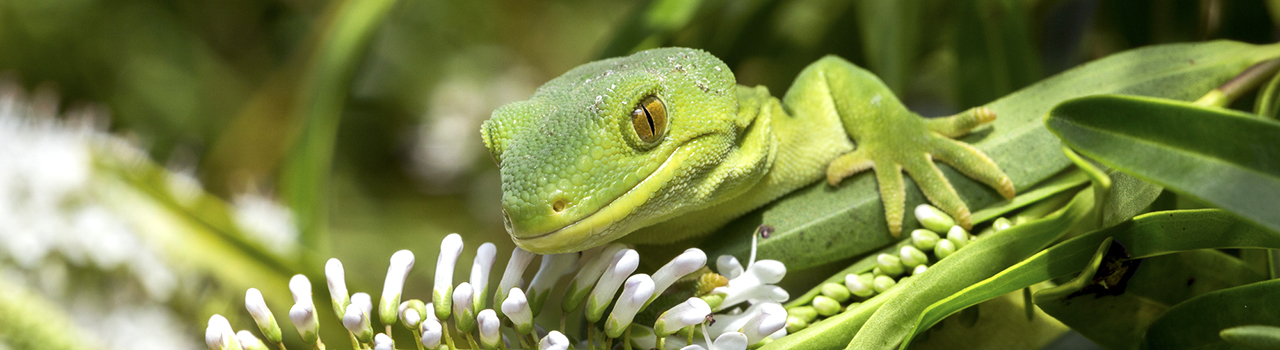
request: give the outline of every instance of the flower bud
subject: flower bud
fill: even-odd
[[[419,324],[419,330],[421,334],[421,341],[424,346],[429,349],[435,349],[440,346],[443,330],[442,326],[436,318],[432,317],[428,317]]]
[[[819,287],[821,294],[841,303],[847,302],[851,295],[850,291],[844,286],[834,283],[825,283]]]
[[[952,242],[957,250],[962,248],[967,245],[970,239],[970,235],[962,228],[958,226],[953,226],[947,233],[947,240]]]
[[[873,284],[875,275],[871,273],[865,273],[860,275],[851,274],[845,275],[845,286],[849,289],[851,293],[859,297],[864,298],[870,297],[876,293]]]
[[[560,278],[574,271],[577,264],[577,253],[567,253],[563,254],[543,255],[541,266],[531,282],[526,295],[528,299],[530,307],[535,317],[540,314],[541,308],[549,296],[552,289]]]
[[[747,345],[756,343],[785,327],[787,319],[787,314],[785,309],[779,304],[768,303],[761,307],[760,312],[750,319],[740,330],[747,338]]]
[[[474,293],[472,309],[477,310],[484,309],[486,305],[484,296],[488,293],[488,286],[489,276],[496,259],[496,246],[492,243],[486,242],[479,247],[472,265],[471,271],[470,280]]]
[[[922,250],[931,250],[941,238],[937,233],[926,229],[917,229],[912,231],[911,236],[913,245]]]
[[[528,334],[533,331],[532,312],[528,305],[526,297],[522,291],[518,288],[513,288],[506,300],[500,304],[504,314],[512,321],[512,323],[519,334]]]
[[[999,217],[993,222],[992,227],[996,232],[1002,231],[1009,228],[1013,226],[1013,223],[1008,219],[1003,217]]]
[[[811,306],[800,306],[798,307],[793,307],[787,310],[788,315],[799,318],[807,322],[811,322],[816,319],[817,315],[816,309]]]
[[[243,350],[268,350],[267,346],[260,340],[250,332],[246,330],[242,330],[236,333],[236,337]]]
[[[712,312],[711,307],[702,299],[694,297],[690,298],[686,301],[673,307],[660,315],[654,326],[654,331],[657,337],[664,337],[674,333],[686,327],[702,323]]]
[[[915,208],[914,212],[917,219],[924,227],[935,232],[945,232],[952,226],[956,225],[955,221],[951,217],[941,210],[933,206],[926,204],[921,204]]]
[[[940,240],[934,249],[935,257],[936,255],[939,260],[944,259],[954,253],[957,249],[955,245],[951,240],[947,239],[948,240]]]
[[[690,248],[660,268],[653,274],[654,292],[646,304],[650,303],[660,295],[677,280],[700,269],[705,266],[707,258],[706,254],[701,250],[697,248]]]
[[[373,350],[395,350],[394,343],[391,337],[383,333],[378,333],[374,338],[374,345]]]
[[[718,273],[726,278],[733,279],[744,273],[744,269],[735,256],[727,255],[720,255],[716,261],[716,268]]]
[[[841,310],[841,304],[835,300],[825,296],[820,295],[813,298],[813,308],[821,315],[825,317],[829,317],[839,313]]]
[[[590,293],[604,272],[626,246],[620,243],[613,243],[602,248],[599,252],[586,262],[585,262],[571,281],[567,289],[566,296],[562,303],[562,311],[566,314],[576,309]]]
[[[295,304],[290,310],[289,317],[291,321],[294,325],[304,342],[308,344],[315,344],[318,340],[318,320],[315,313],[313,304],[300,302]]]
[[[635,315],[639,310],[653,295],[655,286],[653,281],[647,274],[638,274],[630,277],[625,281],[623,290],[606,322],[606,334],[612,338],[618,338],[628,329]]]
[[[740,332],[727,332],[720,335],[710,346],[711,346],[710,350],[745,350],[751,344],[747,336]]]
[[[448,320],[452,311],[452,293],[454,268],[464,247],[461,236],[455,233],[445,236],[440,245],[441,251],[437,261],[433,291],[433,303],[437,317],[442,320]]]
[[[890,288],[895,285],[896,281],[892,278],[887,276],[878,276],[874,278],[873,286],[877,293],[883,293]]]
[[[558,331],[551,331],[544,337],[540,341],[538,345],[538,350],[567,350],[570,345],[568,338]]]
[[[413,253],[407,250],[399,250],[392,255],[385,280],[381,299],[379,305],[379,314],[381,322],[388,325],[394,323],[398,315],[398,308],[403,287],[408,274],[414,265],[415,259]]]
[[[206,345],[212,350],[238,350],[242,349],[229,323],[225,317],[216,313],[209,320],[205,335]]]
[[[789,333],[793,333],[798,332],[808,327],[808,322],[800,318],[792,316],[788,316],[787,321],[786,328]]]
[[[251,288],[246,291],[245,303],[246,308],[249,312],[262,333],[270,341],[274,343],[280,343],[282,338],[282,333],[280,328],[272,313],[266,304],[261,292],[255,288]]]
[[[927,270],[927,265],[919,265],[914,268],[912,272],[912,276],[916,276],[919,275],[923,273]]]
[[[339,260],[335,258],[331,258],[326,262],[325,269],[325,273],[327,284],[331,299],[332,307],[339,319],[345,315],[345,309],[349,301],[348,291],[345,282],[345,272],[343,266]]]
[[[928,258],[921,250],[914,246],[906,245],[901,248],[899,253],[900,261],[908,268],[914,268],[918,266],[925,265],[928,263]]]
[[[399,318],[404,326],[409,329],[416,329],[423,318],[427,313],[426,306],[421,300],[415,299],[403,302],[399,307]]]
[[[639,266],[639,256],[633,249],[627,249],[612,262],[595,287],[587,302],[586,314],[588,321],[593,323],[599,320],[611,302],[617,290],[625,279]]]
[[[901,275],[905,269],[901,261],[897,256],[886,254],[881,254],[877,256],[878,266],[885,275],[895,277]]]
[[[308,304],[313,304],[311,288],[311,285],[308,278],[303,275],[299,274],[292,277],[289,283],[289,288],[292,294],[295,304],[299,304],[303,303]]]
[[[468,282],[463,282],[454,290],[452,301],[453,312],[456,319],[456,326],[460,332],[469,333],[475,330],[475,311],[472,307],[473,290]]]
[[[372,339],[374,334],[371,326],[370,315],[364,312],[363,307],[348,307],[346,313],[341,320],[343,326],[357,338],[361,343],[369,343]]]
[[[477,320],[479,331],[479,336],[481,343],[485,349],[494,349],[498,348],[501,341],[500,327],[501,322],[493,309],[486,309],[479,312],[477,316]]]
[[[494,305],[500,305],[503,301],[507,299],[507,293],[514,288],[521,287],[519,286],[523,274],[535,255],[521,248],[515,247],[512,253],[499,284],[498,288],[494,294]],[[496,310],[502,317],[502,310]]]
[[[348,308],[353,307],[357,307],[361,310],[366,314],[372,314],[372,304],[371,297],[367,293],[359,292],[352,295],[350,303],[348,304]]]

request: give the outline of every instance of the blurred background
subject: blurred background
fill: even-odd
[[[501,265],[513,246],[501,225],[498,172],[478,136],[479,125],[499,105],[525,98],[542,83],[582,63],[659,46],[702,47],[726,61],[744,85],[764,85],[780,97],[800,69],[825,54],[839,55],[875,72],[916,111],[926,115],[948,114],[987,102],[1053,74],[1107,54],[1150,44],[1226,39],[1260,43],[1276,42],[1280,0],[962,0],[854,1],[698,0],[608,1],[258,0],[186,1],[156,0],[0,0],[0,349],[200,349],[205,322],[212,313],[226,314],[239,329],[251,324],[241,305],[246,287],[261,288],[279,317],[289,306],[287,279],[298,272],[310,276],[322,301],[324,260],[334,256],[344,262],[352,291],[376,292],[391,252],[408,248],[419,255],[405,295],[428,296],[439,240],[448,233],[461,232],[469,246],[460,261],[469,262],[481,241],[497,243]],[[341,332],[331,314],[321,311],[327,331]]]

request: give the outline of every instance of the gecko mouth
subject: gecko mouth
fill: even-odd
[[[635,229],[629,225],[638,223],[645,218],[632,217],[633,213],[647,202],[657,192],[675,176],[676,170],[689,156],[689,152],[684,151],[688,148],[683,146],[676,149],[660,166],[634,186],[588,215],[557,229],[529,236],[521,236],[515,233],[508,220],[508,232],[512,233],[513,241],[523,249],[540,254],[549,254],[573,252],[605,244],[622,237]],[[690,144],[702,136],[697,136],[684,144]]]

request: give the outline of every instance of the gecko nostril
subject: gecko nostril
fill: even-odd
[[[559,213],[563,212],[566,207],[567,207],[567,203],[564,199],[560,198],[557,198],[552,204],[552,208],[554,212]]]

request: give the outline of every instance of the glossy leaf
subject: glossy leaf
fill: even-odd
[[[1266,281],[1222,290],[1202,295],[1170,308],[1165,314],[1153,323],[1147,332],[1144,347],[1151,349],[1205,349],[1234,348],[1220,336],[1221,330],[1248,325],[1261,325],[1275,327],[1280,327],[1280,308],[1280,279]]]
[[[1181,102],[1149,98],[1116,96],[1095,96],[1068,101],[1053,109],[1047,119],[1048,127],[1074,149],[1108,166],[1169,189],[1221,207],[1274,230],[1280,231],[1280,213],[1274,209],[1275,199],[1280,197],[1280,141],[1280,123],[1256,118],[1247,114],[1220,109],[1201,107]]]
[[[1216,248],[1280,248],[1280,233],[1270,231],[1220,210],[1207,209],[1203,210],[1169,211],[1145,214],[1118,225],[1086,234],[1058,244],[1010,267],[989,278],[973,284],[931,305],[921,313],[911,333],[918,334],[947,316],[983,301],[1045,281],[1081,271],[1095,255],[1100,245],[1108,238],[1114,239],[1126,248],[1131,258],[1138,259],[1188,250]]]
[[[1211,43],[1166,45],[1139,49],[1111,56],[1052,77],[989,104],[999,116],[992,127],[965,138],[996,161],[1009,176],[1019,191],[1025,191],[1071,166],[1071,162],[1061,154],[1061,142],[1043,127],[1043,116],[1058,103],[1076,97],[1107,93],[1144,95],[1186,100],[1194,99],[1258,61],[1280,55],[1280,45],[1256,46],[1232,42],[1220,41]],[[712,255],[729,254],[745,257],[751,242],[740,238],[763,223],[776,228],[772,238],[760,242],[760,256],[781,260],[796,271],[867,253],[898,241],[888,234],[874,177],[864,174],[850,178],[835,189],[821,182],[812,185],[736,220],[709,237],[702,246]],[[1005,201],[995,191],[964,176],[947,166],[940,167],[971,209],[975,211]],[[905,181],[908,208],[925,201],[912,180]],[[919,227],[911,213],[907,213],[903,232]]]

